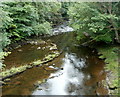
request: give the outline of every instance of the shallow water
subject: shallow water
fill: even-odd
[[[49,51],[49,49],[47,48],[43,50],[41,49],[37,49],[40,47],[41,48],[47,46],[45,45],[36,45],[29,44],[25,45],[12,51],[12,53],[5,58],[4,64],[8,65],[7,66],[7,68],[9,68],[13,66],[17,66],[15,67],[22,65],[29,64],[29,63],[34,61],[35,60],[41,59],[45,57],[45,56]]]
[[[9,84],[3,87],[3,95],[29,95],[27,94],[34,95],[94,95],[99,94],[103,95],[108,93],[107,89],[102,85],[102,80],[106,80],[106,73],[104,70],[104,65],[105,67],[104,61],[99,59],[96,51],[93,49],[86,47],[75,46],[77,45],[77,43],[74,38],[74,33],[67,33],[56,36],[53,36],[49,38],[44,38],[44,40],[52,39],[51,40],[51,41],[57,44],[60,51],[64,52],[57,58],[47,64],[43,64],[42,66],[33,68],[28,70],[17,76],[12,77],[10,82],[6,82]],[[32,45],[25,45],[27,46],[23,46],[19,49],[22,49],[23,53],[18,53],[20,54],[16,53],[19,51],[15,50],[14,50],[11,55],[6,58],[5,63],[9,65],[12,64],[11,66],[13,66],[19,63],[20,64],[25,64],[38,58],[41,58],[37,56],[41,56],[41,52],[38,53],[36,50],[36,47],[31,50],[27,50],[27,49],[32,47]],[[61,68],[63,69],[53,70],[46,70],[49,66],[53,66],[57,68]],[[42,81],[44,79],[47,81],[37,86],[36,88],[34,84],[38,81]],[[26,56],[28,57],[23,57],[24,53]],[[44,56],[44,53],[42,53],[42,56]],[[20,56],[24,58],[19,58],[19,56]],[[28,52],[29,53],[31,54],[29,56]],[[29,60],[27,59],[30,58]]]

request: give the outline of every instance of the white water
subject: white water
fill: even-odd
[[[64,61],[63,66],[64,69],[62,70],[57,71],[56,73],[52,73],[50,76],[50,79],[47,80],[47,82],[39,86],[39,89],[41,88],[41,90],[39,90],[38,89],[33,92],[33,95],[82,95],[80,94],[84,95],[85,94],[83,89],[81,88],[84,83],[83,81],[85,80],[82,80],[86,77],[81,71],[80,73],[80,68],[81,70],[84,66],[85,68],[85,62],[81,59],[82,60],[78,59],[77,58],[75,55],[70,54],[66,54],[64,59],[62,60]],[[53,77],[53,76],[57,76],[58,77]],[[89,75],[88,78],[90,77]],[[78,69],[79,67],[79,71]],[[52,77],[54,78],[51,78]]]
[[[66,25],[61,25],[57,27],[52,30],[54,36],[55,35],[60,34],[60,33],[73,32],[75,30],[73,28]]]

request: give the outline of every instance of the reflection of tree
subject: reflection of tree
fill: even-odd
[[[99,89],[97,88],[101,88],[101,91],[100,89],[101,93],[105,94],[103,93],[107,93],[108,92],[107,91],[104,87],[102,84],[102,80],[105,80],[106,78],[106,72],[104,70],[104,65],[105,65],[103,61],[99,59],[97,58],[99,57],[93,56],[89,57],[88,56],[88,60],[86,60],[87,68],[84,68],[84,70],[88,75],[89,73],[91,77],[89,78],[91,79],[86,80],[85,83],[86,86],[95,86],[96,90],[95,91]],[[106,92],[101,92],[103,91],[106,91]]]
[[[78,70],[80,72],[78,73],[83,73],[84,75],[83,79],[78,77],[80,76],[79,75],[75,75],[79,78],[80,81],[82,79],[84,83],[80,84],[79,84],[75,87],[74,83],[70,83],[68,86],[68,91],[73,92],[73,91],[75,92],[82,91],[82,95],[83,93],[88,94],[95,94],[96,89],[101,88],[101,91],[106,91],[105,90],[105,89],[102,84],[102,80],[105,80],[106,76],[106,72],[104,70],[104,61],[100,60],[96,55],[95,52],[96,54],[95,50],[87,48],[81,47],[77,47],[79,48],[72,47],[74,48],[70,48],[69,51],[71,55],[72,52],[72,56],[75,52],[76,55],[73,55],[77,57],[76,58],[80,58],[79,61],[81,62],[83,61],[85,63],[84,66],[85,67],[80,67],[78,64],[77,66],[75,61],[76,61],[77,60],[78,61],[77,59],[75,60],[74,59],[70,57],[68,57],[68,58],[74,67],[74,69]],[[74,87],[74,89],[70,89],[73,87]],[[104,92],[100,92],[102,93]]]

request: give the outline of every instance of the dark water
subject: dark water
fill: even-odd
[[[106,79],[106,73],[104,70],[104,61],[99,59],[95,50],[87,47],[83,47],[77,46],[77,43],[74,38],[75,35],[72,33],[67,33],[65,34],[64,34],[43,39],[46,40],[51,39],[51,41],[57,44],[60,51],[64,52],[57,58],[51,62],[50,62],[39,67],[32,68],[17,76],[12,77],[10,82],[7,82],[8,85],[4,86],[2,91],[4,96],[5,95],[29,95],[27,94],[34,95],[94,95],[98,94],[103,95],[108,94],[107,88],[102,86],[102,81]],[[17,50],[13,51],[11,55],[6,58],[5,63],[9,65],[10,64],[14,64],[10,66],[13,66],[17,64],[22,64],[27,63],[34,60],[40,56],[41,52],[38,53],[36,50],[36,47],[31,50],[27,50],[33,46],[31,45],[25,45],[27,46],[23,46],[19,49],[22,49],[22,53],[17,53]],[[46,81],[38,86],[37,88],[33,85],[38,81],[43,81],[43,79],[46,79]],[[58,68],[62,68],[64,69],[54,70],[45,69],[49,67],[49,66],[53,66]],[[28,52],[29,53],[31,54],[29,56]],[[28,57],[24,57],[25,55]],[[44,56],[44,52],[43,55],[41,56]]]

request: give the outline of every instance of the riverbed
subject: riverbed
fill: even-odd
[[[105,65],[104,61],[100,59],[98,55],[96,50],[88,47],[80,46],[78,44],[75,38],[75,36],[74,32],[69,32],[71,33],[64,33],[60,35],[57,35],[43,38],[45,41],[49,40],[57,45],[59,51],[63,53],[61,55],[50,62],[37,67],[31,68],[20,74],[12,77],[7,83],[7,85],[2,86],[2,91],[3,95],[108,95],[108,91],[106,86],[105,88],[102,83],[105,79],[106,81],[106,74],[107,74],[104,69]],[[47,51],[48,53],[48,50],[44,51],[45,52],[38,51],[35,49],[39,47],[38,46],[27,44],[15,50],[14,49],[10,55],[6,57],[5,61],[6,65],[10,66],[10,67],[23,64],[27,64],[32,61],[36,59],[42,58]],[[58,69],[49,69],[49,67],[53,67]],[[39,38],[35,39],[39,41]]]

